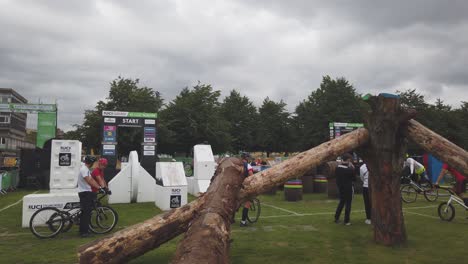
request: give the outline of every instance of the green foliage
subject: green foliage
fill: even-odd
[[[311,93],[306,100],[302,101],[296,108],[294,120],[297,140],[298,144],[297,149],[304,150],[328,140],[329,136],[328,124],[331,122],[363,122],[363,113],[365,105],[356,92],[354,88],[346,79],[342,78],[333,79],[329,76],[324,76],[321,84],[319,88]]]
[[[214,151],[218,153],[223,152],[227,150],[230,142],[229,125],[221,115],[221,109],[219,101],[220,91],[214,90],[210,85],[198,84],[193,89],[185,88],[180,93],[161,113],[160,124],[164,124],[166,136],[164,140],[168,143],[162,143],[161,149],[170,153],[175,151],[189,154],[194,145],[206,142],[211,145]]]
[[[158,152],[170,154],[177,152],[191,155],[192,147],[196,144],[207,142],[211,144],[215,153],[247,151],[283,152],[303,151],[329,140],[328,122],[364,122],[364,116],[369,110],[368,104],[362,99],[353,86],[344,78],[333,79],[329,76],[324,76],[318,89],[311,91],[310,95],[295,107],[295,112],[291,115],[286,109],[286,104],[282,101],[276,102],[267,97],[258,109],[249,98],[234,90],[221,101],[219,91],[206,84],[199,84],[192,88],[184,88],[177,97],[165,106],[159,92],[139,84],[139,80],[119,77],[110,83],[109,95],[105,101],[99,101],[94,109],[85,111],[84,122],[65,134],[65,138],[81,140],[86,150],[93,148],[99,151],[101,138],[101,111],[106,110],[159,113],[158,128]],[[416,120],[465,149],[468,149],[468,102],[463,102],[460,108],[453,108],[439,99],[433,104],[426,102],[425,97],[414,89],[398,92],[403,107],[415,109],[418,113]],[[125,154],[134,149],[139,149],[142,136],[140,130],[120,128],[118,134],[119,154]],[[410,143],[409,151],[415,154],[423,152],[415,145]]]
[[[227,121],[231,137],[231,141],[229,150],[234,153],[245,150],[252,150],[256,144],[256,130],[257,126],[256,122],[258,119],[258,113],[256,108],[250,100],[245,96],[241,96],[241,94],[235,90],[232,90],[227,98],[226,96],[221,106],[221,116]]]
[[[76,139],[81,141],[86,151],[89,152],[91,148],[100,151],[100,145],[102,133],[102,117],[101,115],[103,110],[113,111],[146,112],[157,113],[163,104],[163,100],[158,92],[151,88],[139,86],[139,80],[126,79],[126,78],[119,77],[111,82],[109,94],[106,101],[99,101],[94,110],[86,110],[83,124],[79,125],[75,125],[76,130],[65,134],[65,139]],[[119,152],[123,154],[135,149],[139,150],[142,136],[140,131],[128,129],[119,129],[118,137],[119,143]]]
[[[417,116],[414,118],[433,131],[441,135],[464,149],[468,149],[468,139],[467,135],[468,131],[468,125],[466,121],[468,118],[467,103],[463,101],[460,109],[454,109],[449,105],[445,104],[441,99],[437,99],[433,105],[426,102],[424,96],[416,91],[415,89],[410,89],[405,91],[397,91],[401,99],[402,106],[408,108],[417,110]],[[408,147],[409,152],[422,154],[424,152],[412,143],[410,143]]]

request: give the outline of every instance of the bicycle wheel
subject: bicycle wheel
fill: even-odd
[[[110,232],[116,225],[118,221],[118,215],[115,211],[115,210],[108,206],[100,206],[93,210],[92,209],[91,215],[90,230],[94,233],[98,234],[102,234]]]
[[[434,188],[435,189],[425,190],[424,192],[424,196],[427,201],[432,202],[436,201],[438,198],[438,189]]]
[[[401,193],[401,197],[404,202],[409,203],[415,202],[417,198],[417,192],[415,188],[413,186],[409,185],[405,185],[400,188]]]
[[[60,232],[62,228],[64,223],[64,219],[61,211],[55,208],[51,207],[45,207],[35,212],[32,216],[30,220],[29,226],[31,231],[36,237],[41,238],[51,238],[56,236]]]
[[[455,216],[455,209],[452,204],[449,204],[445,202],[444,202],[440,204],[438,208],[438,214],[442,221],[452,221]]]
[[[260,202],[257,198],[251,200],[251,205],[248,212],[247,219],[250,223],[254,223],[258,221],[261,211],[261,207]]]

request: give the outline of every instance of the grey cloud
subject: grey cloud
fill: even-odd
[[[0,2],[0,29],[3,33],[0,45],[0,87],[13,87],[32,101],[59,102],[59,125],[69,130],[72,124],[81,122],[84,110],[92,108],[98,100],[103,100],[107,95],[110,81],[120,76],[140,79],[142,84],[160,91],[167,103],[173,99],[183,87],[195,85],[198,81],[211,84],[225,95],[233,88],[248,96],[259,106],[266,96],[276,101],[284,99],[290,111],[320,85],[322,76],[344,77],[352,82],[360,93],[402,90],[415,88],[431,100],[440,97],[448,103],[456,105],[463,100],[468,100],[466,69],[468,65],[468,39],[465,35],[468,29],[467,4],[463,1],[279,1],[114,1],[30,1]]]

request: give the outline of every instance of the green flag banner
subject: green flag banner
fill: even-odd
[[[55,137],[56,135],[56,128],[57,124],[56,113],[38,113],[38,117],[37,134],[36,146],[40,148],[43,148],[45,142],[50,139]]]

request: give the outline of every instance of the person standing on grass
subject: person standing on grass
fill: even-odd
[[[371,207],[369,190],[368,179],[369,174],[368,169],[366,164],[364,163],[360,168],[360,177],[363,183],[363,197],[365,208],[366,217],[365,224],[371,224]]]
[[[244,176],[247,177],[253,175],[253,169],[251,165],[249,164],[248,159],[249,157],[250,159],[250,154],[248,153],[242,153],[241,156],[243,162],[244,168]],[[248,214],[250,207],[251,206],[249,201],[248,201],[244,203],[244,204],[242,212],[242,218],[240,223],[240,227],[245,227],[247,226],[247,222],[246,222]]]
[[[91,176],[90,170],[97,158],[90,156],[86,156],[84,159],[84,165],[82,165],[79,172],[78,181],[78,193],[82,212],[80,217],[80,221],[79,232],[81,237],[90,237],[89,226],[91,218],[91,213],[93,205],[94,197],[91,187],[98,189],[100,193],[105,193],[105,191]]]
[[[352,162],[352,155],[347,153],[342,156],[342,161],[336,168],[335,173],[336,179],[336,183],[338,188],[340,200],[336,210],[335,217],[335,223],[340,223],[340,217],[343,207],[345,207],[344,225],[351,225],[350,220],[351,207],[353,192],[353,182],[355,179],[354,166]]]
[[[94,180],[101,186],[105,189],[108,194],[110,194],[110,192],[108,189],[108,187],[104,177],[104,169],[107,167],[108,163],[108,162],[106,158],[100,158],[98,161],[98,167],[97,167],[92,171],[91,175]],[[91,186],[92,190],[93,193],[96,194],[98,193],[98,189],[94,187]]]

